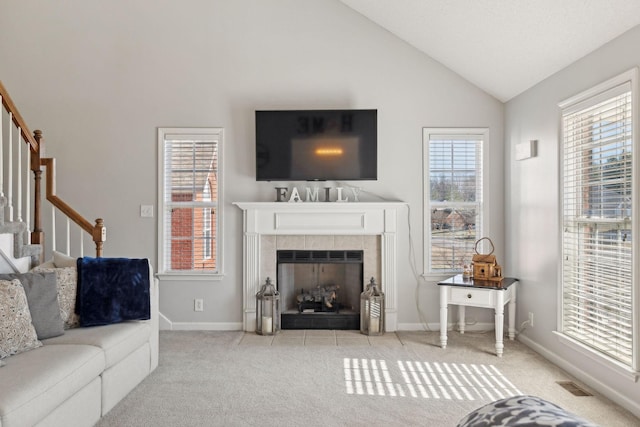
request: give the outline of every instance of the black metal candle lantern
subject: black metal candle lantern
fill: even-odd
[[[372,277],[361,295],[360,330],[362,334],[369,335],[382,335],[385,331],[385,321],[384,294]]]
[[[280,295],[273,284],[271,282],[270,278],[267,278],[265,283],[256,295],[256,333],[262,335],[275,335],[280,329]]]

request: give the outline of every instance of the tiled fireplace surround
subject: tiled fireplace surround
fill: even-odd
[[[276,251],[284,250],[364,250],[363,276],[366,283],[372,276],[385,292],[385,303],[386,331],[397,330],[396,235],[396,211],[403,203],[396,202],[374,203],[363,202],[353,203],[322,202],[302,203],[239,202],[234,204],[243,210],[243,330],[255,332],[255,295],[268,276],[276,283]]]

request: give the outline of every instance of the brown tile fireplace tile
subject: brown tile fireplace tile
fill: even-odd
[[[292,347],[313,346],[337,346],[342,347],[365,346],[394,347],[401,347],[404,345],[400,337],[395,332],[389,332],[379,336],[369,336],[361,334],[359,330],[334,330],[313,329],[309,330],[282,330],[274,336],[264,336],[251,332],[246,332],[240,342],[239,345],[270,346],[288,346]]]
[[[327,236],[318,236],[312,235],[314,236],[305,236],[305,249],[314,250],[321,250],[334,249],[334,236],[331,235]]]
[[[309,330],[305,330],[305,337],[313,337],[334,338],[335,340],[336,331],[334,330],[316,329],[311,329]]]
[[[304,346],[304,335],[299,336],[283,335],[278,334],[278,335],[274,337],[272,344],[274,346],[290,346],[297,347]]]
[[[291,249],[300,250],[305,249],[305,236],[297,235],[278,235],[277,238],[277,249]]]
[[[361,235],[350,236],[346,235],[335,235],[334,238],[334,249],[343,250],[363,250],[364,248],[363,236]]]

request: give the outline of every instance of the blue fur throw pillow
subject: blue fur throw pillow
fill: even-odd
[[[78,285],[76,307],[76,312],[80,317],[80,326],[93,326],[117,323],[129,320],[142,320],[150,318],[150,288],[149,265],[147,259],[111,258],[99,258],[83,257],[77,259]]]

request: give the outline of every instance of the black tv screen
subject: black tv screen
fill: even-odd
[[[377,110],[373,109],[351,110],[292,110],[256,111],[256,181],[314,181],[337,180],[377,180]]]

